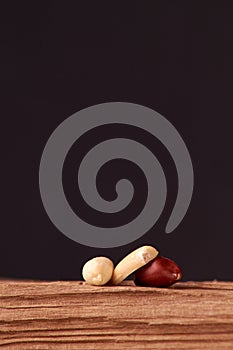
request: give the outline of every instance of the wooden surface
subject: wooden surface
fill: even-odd
[[[73,349],[109,349],[198,349],[214,349],[218,350],[233,349],[233,283],[227,282],[198,282],[178,283],[173,287],[166,289],[135,287],[130,281],[119,287],[93,287],[86,285],[82,282],[55,282],[0,280],[0,349],[54,349],[58,350]]]

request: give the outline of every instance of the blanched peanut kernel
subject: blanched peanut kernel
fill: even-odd
[[[83,267],[82,272],[83,277],[86,282],[87,283],[93,285],[104,285],[111,279],[113,272],[114,267],[113,262],[109,259],[105,257],[96,257],[92,259],[88,261],[87,261]]]

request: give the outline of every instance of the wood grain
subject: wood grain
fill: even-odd
[[[93,287],[77,281],[60,281],[54,282],[32,281],[0,280],[0,347],[4,349],[54,349],[58,350],[73,349],[109,349],[198,349],[214,349],[218,350],[233,349],[233,282],[195,282],[179,283],[168,289],[135,287],[132,282],[126,282],[120,286]]]

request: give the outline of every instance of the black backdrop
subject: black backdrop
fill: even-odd
[[[132,249],[144,244],[156,245],[162,254],[175,260],[184,270],[184,280],[223,279],[232,280],[233,206],[232,124],[233,60],[233,6],[231,1],[142,1],[102,2],[56,1],[14,2],[1,6],[1,130],[2,151],[1,164],[1,195],[0,276],[52,279],[79,279],[82,263],[95,255],[107,255],[116,262]],[[67,238],[54,227],[44,210],[39,193],[38,176],[40,158],[46,142],[53,130],[65,119],[79,110],[96,104],[111,101],[122,101],[136,103],[150,107],[160,113],[175,125],[185,141],[192,158],[195,176],[195,188],[192,201],[187,214],[174,233],[168,235],[163,232],[171,207],[169,200],[160,219],[150,231],[138,240],[125,246],[111,249],[99,249],[83,246]],[[144,139],[165,166],[170,188],[171,202],[174,198],[176,182],[173,168],[161,145],[144,135]],[[71,200],[78,210],[79,206],[69,182],[73,175],[75,150],[66,165],[65,183]],[[105,182],[99,175],[98,185],[106,196],[111,192],[111,186],[104,190]],[[106,129],[98,130],[97,139],[106,136]],[[117,167],[123,172],[128,170],[125,163]],[[143,186],[137,198],[144,200]],[[90,143],[86,138],[83,142],[84,150]],[[131,134],[137,135],[137,130],[128,130]],[[108,178],[111,178],[111,169],[107,169]],[[135,170],[129,166],[129,175]],[[124,134],[127,130],[118,130]]]

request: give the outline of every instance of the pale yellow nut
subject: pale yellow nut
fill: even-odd
[[[96,257],[86,262],[84,266],[83,265],[82,274],[84,279],[88,284],[95,285],[104,285],[111,279],[113,272],[114,267],[113,262],[109,259],[105,257]]]
[[[113,275],[111,281],[111,283],[115,285],[119,284],[128,276],[134,272],[138,269],[145,265],[152,260],[157,256],[159,252],[153,247],[151,246],[142,246],[132,252],[120,261],[113,271]]]

